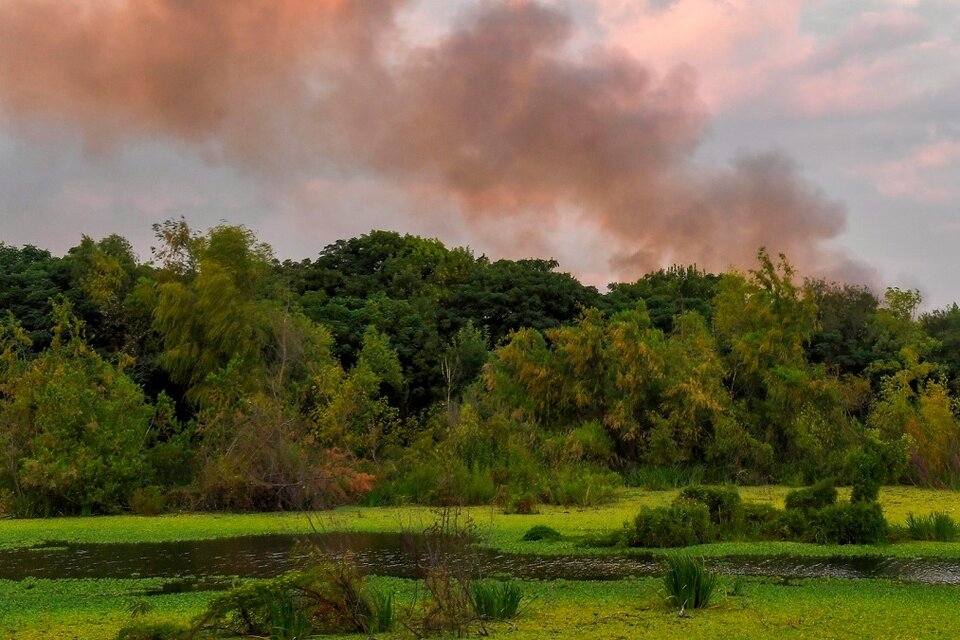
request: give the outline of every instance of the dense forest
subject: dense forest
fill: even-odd
[[[775,481],[794,485],[829,477],[843,483],[854,468],[868,467],[886,481],[948,487],[960,484],[960,307],[920,314],[920,293],[890,288],[880,296],[866,287],[800,278],[785,259],[760,250],[754,270],[716,274],[681,265],[600,291],[580,283],[551,260],[494,260],[429,239],[381,231],[328,245],[312,260],[282,262],[245,227],[221,225],[201,235],[179,219],[158,224],[150,261],[143,263],[122,236],[83,240],[61,258],[34,246],[0,245],[0,513],[26,516],[176,509],[266,510],[328,507],[348,501],[497,504],[510,511],[530,511],[539,503],[594,504],[610,498],[619,486],[684,478],[745,484]]]

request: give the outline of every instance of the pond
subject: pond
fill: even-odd
[[[19,580],[26,578],[183,578],[182,588],[207,588],[225,585],[224,576],[271,577],[298,566],[312,545],[335,557],[348,552],[364,573],[398,577],[419,577],[428,548],[421,536],[405,534],[327,533],[310,536],[270,535],[196,541],[124,544],[85,544],[51,543],[38,547],[0,552],[0,579]],[[930,584],[960,584],[960,560],[933,558],[847,557],[807,557],[783,555],[709,557],[706,563],[720,573],[785,578],[885,578]],[[661,560],[651,555],[533,555],[509,554],[470,546],[452,550],[455,562],[470,562],[481,575],[505,575],[528,579],[610,580],[658,574]]]

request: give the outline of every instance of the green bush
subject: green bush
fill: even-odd
[[[559,540],[561,536],[559,532],[549,526],[543,525],[536,525],[528,530],[522,537],[522,541],[537,541],[544,540],[555,541]]]
[[[785,502],[786,510],[818,510],[835,504],[837,500],[837,492],[832,479],[825,479],[811,486],[789,492],[786,497]]]
[[[855,502],[851,503],[828,506],[815,513],[807,534],[814,542],[837,544],[877,544],[887,539],[888,527],[879,504],[874,502]]]
[[[906,529],[908,535],[912,540],[947,542],[956,540],[960,531],[956,522],[951,516],[943,512],[934,512],[924,516],[915,516],[911,513],[907,515]]]
[[[713,539],[713,528],[710,521],[709,510],[703,504],[686,500],[676,500],[670,506],[642,509],[635,519],[633,528],[628,540],[629,545],[633,547],[677,547],[705,543]]]
[[[584,465],[566,465],[546,475],[541,479],[542,495],[546,503],[560,505],[595,506],[609,502],[616,497],[617,492],[622,485],[622,479],[616,472]]]
[[[132,512],[137,515],[144,516],[154,516],[164,512],[166,507],[166,500],[164,495],[160,488],[155,486],[150,486],[134,490],[129,500],[129,505]]]
[[[741,520],[743,504],[737,489],[730,486],[701,486],[686,487],[680,493],[680,498],[704,504],[708,508],[712,524],[722,527],[731,527]]]
[[[471,598],[475,612],[481,620],[504,620],[511,619],[517,616],[522,598],[522,592],[519,586],[513,582],[485,581],[475,581],[471,583]]]
[[[765,503],[743,503],[741,513],[744,531],[749,537],[757,539],[776,535],[779,520],[783,512],[772,505]]]
[[[700,609],[708,606],[719,584],[718,578],[714,573],[707,571],[701,558],[695,558],[686,553],[681,552],[667,556],[666,561],[666,570],[663,577],[663,584],[665,592],[664,600],[671,606],[682,611],[689,609]]]
[[[117,636],[117,640],[187,640],[190,636],[190,629],[179,625],[169,623],[153,624],[137,623],[121,628]]]
[[[306,570],[290,572],[274,579],[249,581],[213,598],[194,624],[194,632],[214,631],[232,636],[248,637],[254,636],[293,640],[323,633],[333,633],[369,631],[368,625],[380,617],[374,608],[377,604],[353,566],[344,562],[323,562]]]
[[[529,515],[539,513],[539,507],[537,497],[532,493],[528,492],[524,492],[519,494],[508,497],[504,510],[505,513],[510,514]]]

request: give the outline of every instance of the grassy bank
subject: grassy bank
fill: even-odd
[[[308,533],[315,526],[322,530],[383,531],[420,531],[434,520],[434,511],[425,507],[347,507],[316,515],[312,521],[300,514],[183,514],[154,517],[118,516],[0,521],[0,548],[12,548],[36,545],[46,541],[87,542],[152,542],[280,533]],[[525,553],[611,552],[578,548],[576,543],[582,536],[612,529],[633,518],[640,507],[666,504],[676,496],[676,491],[648,491],[629,488],[615,503],[594,508],[544,506],[538,515],[505,515],[498,508],[474,507],[465,510],[483,535],[486,544],[505,551]],[[810,555],[868,555],[960,557],[960,543],[904,543],[885,546],[827,546],[792,543],[718,543],[697,548],[696,552],[705,555],[760,553],[792,553]],[[904,524],[908,513],[922,514],[940,510],[960,519],[960,492],[902,487],[887,487],[882,490],[880,499],[887,517],[892,524]],[[777,486],[741,488],[743,500],[781,505],[789,488]],[[520,538],[527,529],[536,524],[548,525],[558,530],[566,539],[559,542],[521,542]],[[849,493],[841,488],[841,500]]]
[[[650,578],[609,582],[528,582],[523,585],[527,604],[516,621],[491,625],[492,636],[518,640],[558,637],[604,640],[627,637],[700,639],[715,638],[769,639],[787,638],[895,638],[957,637],[960,633],[960,617],[955,615],[955,604],[960,594],[959,587],[909,585],[886,581],[805,580],[787,584],[769,580],[746,580],[742,595],[720,597],[709,609],[681,617],[664,607],[659,596],[659,582]],[[120,627],[130,622],[133,608],[148,609],[140,618],[145,621],[187,621],[202,609],[210,593],[145,596],[136,594],[159,585],[157,581],[143,580],[40,580],[27,583],[0,582],[0,637],[22,640],[98,640],[112,638]],[[379,585],[395,588],[400,606],[410,598],[415,585],[409,581],[378,579]],[[405,638],[410,634],[397,631],[380,637]]]

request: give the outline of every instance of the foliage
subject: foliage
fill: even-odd
[[[148,624],[144,623],[137,623],[121,628],[116,636],[116,640],[187,640],[190,636],[190,629],[173,623]]]
[[[633,527],[628,536],[628,544],[633,547],[679,547],[705,543],[711,541],[714,535],[714,528],[711,523],[709,509],[704,504],[687,500],[677,500],[668,506],[642,509],[633,520]]]
[[[683,489],[680,493],[681,499],[702,503],[707,506],[712,523],[720,528],[732,526],[741,520],[743,515],[743,506],[739,493],[736,488],[728,486],[724,487],[710,486],[691,486]]]
[[[385,604],[379,599],[372,600],[367,586],[348,562],[338,561],[324,561],[302,571],[291,572],[274,579],[249,581],[213,598],[205,611],[194,621],[194,629],[243,636],[258,636],[289,640],[302,639],[314,634],[352,631],[371,631],[371,621],[379,624],[393,615],[375,607]]]
[[[129,505],[132,512],[137,515],[146,516],[153,516],[164,512],[166,505],[166,499],[161,489],[156,486],[149,486],[135,489],[132,494],[129,500]]]
[[[832,479],[824,479],[812,486],[795,490],[788,493],[785,499],[785,507],[789,510],[806,511],[817,510],[836,504],[838,494]]]
[[[941,511],[936,511],[926,515],[916,516],[912,513],[907,515],[906,524],[906,530],[910,538],[914,540],[946,542],[955,541],[960,533],[960,527],[950,515]]]
[[[518,615],[523,597],[523,592],[519,585],[510,581],[473,581],[470,586],[473,606],[477,614],[481,619],[494,621],[512,619]]]
[[[879,544],[887,539],[888,526],[879,503],[859,501],[854,503],[838,504],[825,507],[816,512],[808,530],[808,535],[812,540],[822,544]]]
[[[535,525],[526,531],[521,540],[528,541],[537,541],[544,540],[555,541],[560,539],[560,533],[551,527],[544,525]]]
[[[678,552],[665,556],[665,570],[662,580],[663,588],[665,593],[664,598],[668,605],[679,610],[681,614],[688,609],[701,609],[709,606],[719,585],[719,580],[717,576],[706,569],[702,558],[696,558],[684,552]]]

